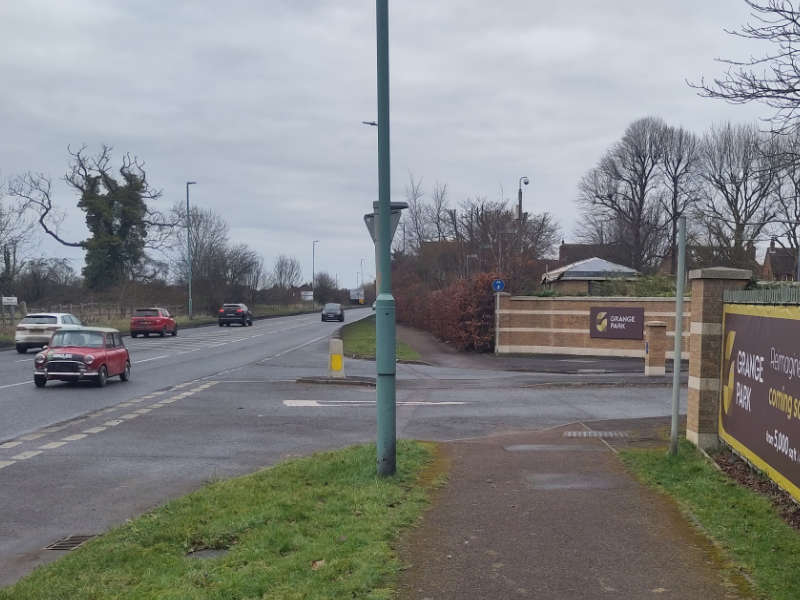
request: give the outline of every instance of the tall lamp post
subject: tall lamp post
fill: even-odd
[[[522,197],[523,193],[522,189],[523,183],[525,186],[529,185],[530,179],[526,176],[524,176],[519,179],[518,198],[518,213],[519,229],[520,251],[520,261],[522,261],[523,245],[523,229],[524,215],[522,207]]]
[[[190,219],[189,192],[189,186],[198,183],[195,181],[186,181],[186,216],[187,238],[188,277],[188,318],[191,320],[193,316],[192,295],[192,281],[193,277],[192,268],[191,238]]]
[[[315,247],[319,242],[319,240],[313,240],[312,245],[312,278],[311,282],[312,294],[312,308],[315,304],[315,298],[314,294],[315,288]]]

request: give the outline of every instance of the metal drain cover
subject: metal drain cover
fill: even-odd
[[[44,548],[46,550],[56,550],[67,551],[76,549],[76,548],[96,536],[93,534],[91,535],[73,535],[62,538]]]
[[[565,431],[563,434],[564,437],[577,438],[625,438],[629,436],[628,432],[622,431],[604,431],[583,430],[579,431]]]

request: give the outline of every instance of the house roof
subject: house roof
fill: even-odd
[[[565,243],[563,241],[559,248],[559,259],[561,263],[565,265],[591,258],[600,258],[621,263],[627,260],[625,249],[619,244],[614,243],[606,244],[595,244]]]
[[[559,280],[603,280],[616,277],[633,277],[639,274],[636,270],[598,257],[593,257],[587,259],[575,262],[545,273],[542,278],[542,283],[548,283]]]
[[[765,264],[769,261],[771,271],[773,275],[780,274],[794,274],[795,270],[795,254],[793,249],[789,248],[769,248],[765,258]]]

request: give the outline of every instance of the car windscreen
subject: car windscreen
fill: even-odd
[[[57,324],[57,317],[48,315],[28,315],[21,320],[20,324]]]
[[[152,317],[159,316],[158,310],[154,309],[136,309],[135,316],[144,317]]]
[[[53,347],[65,347],[69,346],[95,348],[100,348],[104,347],[104,337],[102,333],[89,331],[59,331],[54,334],[50,346]]]
[[[339,304],[331,303],[327,304],[325,304],[324,309],[324,310],[329,311],[334,311],[339,310],[340,306]]]
[[[241,305],[237,304],[225,304],[224,303],[223,308],[232,308],[236,309],[241,307]]]

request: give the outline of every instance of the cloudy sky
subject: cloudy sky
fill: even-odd
[[[280,252],[296,256],[310,279],[312,240],[318,239],[316,267],[338,276],[342,286],[354,286],[362,257],[368,279],[374,272],[374,252],[361,218],[377,195],[377,130],[360,124],[376,117],[375,2],[350,0],[251,0],[165,2],[161,0],[11,0],[0,3],[0,176],[9,177],[31,170],[61,179],[67,166],[67,145],[113,146],[117,155],[128,151],[146,161],[150,183],[163,190],[162,207],[184,200],[186,179],[198,180],[191,193],[192,203],[215,210],[229,221],[232,241],[247,243],[262,253],[268,266]],[[715,57],[743,58],[762,49],[724,33],[749,20],[743,0],[674,0],[666,2],[574,0],[570,3],[511,0],[390,1],[391,144],[393,200],[402,200],[410,172],[421,179],[428,194],[436,181],[447,184],[451,206],[469,197],[514,198],[520,176],[532,178],[524,196],[525,210],[553,212],[569,242],[576,219],[575,199],[578,180],[634,119],[653,114],[699,133],[718,121],[751,122],[770,113],[762,106],[733,106],[699,97],[685,82],[723,72]],[[68,214],[61,233],[76,240],[87,235],[73,194],[59,184],[56,198]],[[81,254],[47,242],[41,252],[73,258],[80,269]]]

